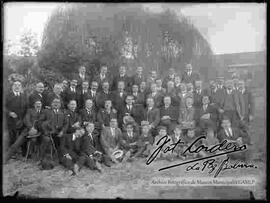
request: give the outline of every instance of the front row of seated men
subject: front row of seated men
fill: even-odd
[[[16,151],[23,144],[30,139],[35,140],[36,144],[40,146],[40,161],[47,159],[52,151],[57,154],[60,163],[75,174],[84,166],[92,170],[102,171],[101,163],[108,167],[119,162],[131,161],[139,157],[148,157],[156,149],[159,139],[165,135],[169,135],[173,142],[177,142],[180,138],[186,143],[179,147],[172,153],[166,153],[166,157],[170,160],[177,158],[186,159],[187,157],[181,154],[186,147],[193,142],[196,137],[205,133],[207,139],[203,141],[205,145],[211,146],[225,139],[229,140],[238,144],[250,144],[250,138],[245,128],[238,128],[232,127],[230,119],[224,114],[219,125],[215,109],[209,105],[209,96],[202,96],[202,105],[201,109],[193,109],[193,97],[187,97],[185,101],[186,108],[182,108],[179,112],[171,106],[171,96],[164,96],[164,106],[160,110],[155,107],[154,99],[150,97],[146,100],[147,106],[146,110],[132,113],[119,112],[123,119],[121,128],[118,126],[119,118],[110,100],[106,100],[104,108],[99,111],[97,115],[94,115],[93,105],[93,101],[89,99],[85,101],[85,108],[78,112],[76,111],[77,105],[76,100],[71,100],[68,104],[68,110],[64,111],[61,107],[61,102],[59,98],[53,98],[50,109],[43,109],[41,100],[34,101],[34,108],[27,111],[24,121],[26,127],[22,132],[14,143],[9,147],[4,160],[8,160]],[[133,98],[127,96],[126,103],[128,104]],[[205,156],[206,154],[201,153],[197,156]],[[242,159],[247,156],[242,154]],[[161,152],[158,157],[163,156]]]

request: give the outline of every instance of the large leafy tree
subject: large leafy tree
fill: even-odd
[[[82,64],[86,65],[90,74],[93,75],[99,70],[100,64],[105,63],[109,66],[111,72],[114,74],[117,67],[121,64],[126,64],[131,72],[136,65],[143,65],[147,71],[154,69],[158,70],[161,74],[165,72],[168,67],[176,67],[180,72],[183,68],[185,63],[194,63],[194,69],[198,70],[207,78],[212,59],[212,52],[208,43],[196,28],[183,16],[178,16],[169,10],[156,14],[144,10],[142,6],[138,4],[72,4],[67,6],[58,8],[50,17],[46,25],[44,30],[41,48],[38,54],[39,67],[60,72],[65,76],[70,76],[72,72],[76,72],[78,66]]]

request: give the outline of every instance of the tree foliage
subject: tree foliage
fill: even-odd
[[[121,64],[126,64],[131,72],[135,66],[140,65],[144,66],[147,72],[151,69],[156,69],[162,74],[168,67],[176,67],[180,72],[185,63],[195,63],[194,69],[200,70],[202,74],[210,68],[212,52],[209,44],[195,27],[183,16],[178,16],[173,12],[168,10],[161,13],[150,13],[137,4],[71,4],[70,6],[60,7],[51,15],[44,29],[41,48],[38,54],[38,59],[40,67],[48,70],[57,70],[67,77],[72,73],[77,72],[77,67],[82,64],[86,65],[90,75],[94,75],[100,69],[100,64],[104,63],[108,65],[110,71],[114,74],[117,67]]]

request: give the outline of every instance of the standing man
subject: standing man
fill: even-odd
[[[117,86],[119,81],[124,81],[124,85],[126,89],[126,91],[129,91],[130,89],[131,84],[129,83],[131,83],[130,78],[126,73],[126,66],[122,65],[123,66],[120,66],[119,70],[119,74],[116,76],[115,77],[113,81],[112,88],[112,90],[117,90]]]
[[[110,91],[109,90],[109,82],[107,81],[103,81],[102,86],[102,91],[98,93],[96,100],[96,105],[98,109],[99,110],[103,108],[104,108],[105,101],[108,100],[112,100],[112,95]]]
[[[64,108],[64,93],[62,91],[62,85],[60,83],[56,83],[53,88],[53,92],[49,93],[47,97],[46,104],[45,102],[46,109],[50,109],[51,107],[51,106],[53,99],[58,98],[60,100],[61,104],[61,108]]]
[[[38,82],[36,85],[36,87],[34,91],[29,97],[29,108],[33,108],[34,103],[36,100],[40,100],[42,103],[42,105],[45,105],[46,101],[46,95],[44,93],[44,84],[42,82]]]
[[[148,97],[146,101],[147,105],[147,107],[144,113],[144,120],[148,121],[150,129],[153,134],[156,128],[160,122],[160,110],[157,108],[155,108],[155,103],[153,98],[152,97]]]
[[[78,109],[80,109],[84,108],[84,105],[86,100],[91,98],[91,94],[89,88],[89,82],[87,81],[83,81],[82,84],[82,88],[80,93],[78,94],[81,96],[80,99],[80,103],[78,105]]]
[[[198,74],[192,71],[192,69],[193,69],[191,64],[186,64],[186,69],[182,76],[182,83],[192,83],[194,85],[196,80],[200,80],[200,78]]]
[[[117,90],[112,93],[112,99],[113,105],[116,109],[117,111],[121,111],[120,110],[125,104],[125,99],[127,95],[126,91],[125,90],[125,82],[123,81],[118,81],[118,86]]]
[[[21,134],[22,131],[24,126],[23,121],[24,116],[25,116],[28,104],[27,103],[27,99],[26,95],[22,90],[22,83],[19,81],[15,81],[12,85],[12,90],[7,94],[6,98],[6,102],[5,106],[7,123],[9,135],[9,141],[8,146],[11,146],[16,140],[17,136]]]
[[[76,100],[77,104],[80,103],[81,98],[79,97],[81,97],[79,89],[77,87],[77,81],[76,79],[72,79],[70,83],[70,88],[66,89],[66,91],[64,93],[64,104],[66,109],[67,107],[67,106],[70,100]]]
[[[202,105],[203,90],[202,89],[202,81],[195,81],[195,85],[194,100],[194,104],[193,104],[196,109],[199,109]]]
[[[81,90],[83,81],[88,81],[88,83],[90,79],[89,77],[86,73],[86,70],[85,65],[84,67],[83,65],[79,67],[79,74],[74,78],[76,78],[78,83],[77,86],[78,90]]]
[[[239,85],[238,92],[240,109],[241,121],[242,119],[245,123],[250,124],[250,123],[253,119],[254,115],[254,99],[252,94],[250,90],[247,90],[245,86],[245,82],[242,80],[240,80],[238,84]]]
[[[106,65],[102,65],[100,69],[100,74],[95,77],[93,77],[92,82],[95,81],[99,84],[98,91],[101,91],[102,89],[102,85],[104,81],[107,81],[109,84],[110,87],[110,78],[108,74],[108,67]]]
[[[135,84],[137,85],[141,84],[142,81],[145,81],[145,76],[143,74],[143,67],[139,66],[140,67],[137,67],[136,73],[133,77],[132,79],[133,79],[132,85],[133,83],[133,85]]]

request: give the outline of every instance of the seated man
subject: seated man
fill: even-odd
[[[60,147],[61,151],[60,158],[60,163],[65,167],[73,172],[72,175],[76,175],[85,163],[89,163],[85,156],[84,155],[82,149],[82,143],[83,145],[82,138],[83,134],[84,136],[85,130],[82,128],[77,128],[74,133],[68,134],[65,135],[61,141]],[[90,165],[92,170],[96,170],[95,169],[99,171],[99,169],[93,164],[94,165]]]
[[[217,137],[221,143],[224,140],[228,140],[226,141],[231,142],[237,145],[249,144],[250,142],[250,138],[247,134],[243,132],[239,129],[231,126],[231,122],[228,116],[223,116],[221,126],[222,127],[218,133],[218,135]],[[233,159],[240,159],[245,160],[248,158],[250,149],[245,151],[236,153],[228,154],[228,158],[229,157]]]
[[[144,106],[145,104],[145,95],[146,94],[139,92],[139,86],[137,84],[133,84],[132,87],[132,94],[134,98],[134,104],[140,104]]]
[[[180,125],[181,125],[183,129],[190,129],[195,127],[195,118],[194,120],[195,114],[195,110],[193,106],[193,98],[191,97],[187,97],[185,100],[185,106],[187,107],[180,109],[179,117],[178,121]]]
[[[210,102],[209,96],[205,95],[203,96],[202,97],[202,106],[199,108],[194,111],[196,111],[195,118],[196,122],[196,126],[198,126],[202,129],[209,127],[213,128],[215,130],[217,129],[218,119],[218,113],[215,107],[209,104]]]
[[[61,103],[59,98],[56,98],[52,100],[51,109],[46,109],[43,116],[42,120],[44,121],[42,124],[42,128],[43,134],[42,133],[41,153],[41,160],[45,158],[46,152],[49,146],[54,147],[57,151],[59,155],[60,145],[60,140],[66,132],[68,126],[68,122],[67,118],[64,113],[64,112],[61,108]]]
[[[138,146],[139,148],[137,152],[134,156],[135,157],[148,157],[152,148],[153,142],[154,144],[154,139],[150,132],[150,130],[149,123],[146,121],[142,121],[141,128],[141,134],[138,141]]]
[[[105,103],[105,108],[99,110],[98,114],[97,115],[97,122],[98,122],[100,126],[104,127],[108,127],[110,124],[110,120],[113,118],[117,118],[118,115],[116,109],[115,110],[112,106],[112,101],[110,100],[106,100]]]
[[[68,123],[66,131],[66,133],[71,133],[75,132],[75,129],[80,127],[82,122],[81,123],[81,118],[79,114],[76,110],[77,110],[77,104],[76,100],[73,100],[73,99],[68,102],[68,108],[65,113],[65,115],[67,118]]]
[[[169,135],[170,134],[172,133],[174,129],[177,124],[177,120],[179,116],[178,111],[175,107],[171,105],[171,97],[169,96],[165,96],[163,100],[164,104],[165,105],[161,107],[160,112],[160,119],[161,117],[160,125],[166,126],[168,130]]]
[[[160,121],[160,111],[159,109],[154,107],[154,99],[151,97],[150,97],[146,99],[147,104],[147,108],[145,109],[144,116],[144,120],[148,121],[150,126],[150,130],[153,135],[154,135],[156,128]]]
[[[26,115],[24,119],[24,123],[26,127],[16,140],[14,144],[12,144],[8,150],[4,159],[4,161],[6,161],[15,153],[17,149],[25,143],[27,138],[29,138],[33,140],[33,141],[37,141],[37,139],[40,135],[41,129],[41,124],[42,114],[44,113],[44,109],[42,108],[42,104],[40,100],[33,101],[34,103],[34,108],[28,109]]]
[[[117,119],[115,118],[111,118],[109,127],[104,126],[101,133],[100,142],[106,156],[107,155],[114,163],[118,163],[120,162],[116,159],[118,158],[114,156],[116,152],[124,153],[119,150],[120,148],[120,140],[122,136],[122,132],[121,131],[117,126]]]
[[[85,105],[83,106],[86,106],[82,109],[81,109],[80,113],[82,125],[85,126],[89,123],[94,122],[96,122],[96,111],[94,105],[93,100],[89,98],[85,101]]]
[[[102,163],[107,166],[110,167],[110,158],[101,151],[100,146],[99,139],[99,135],[96,130],[95,132],[95,127],[94,123],[91,123],[91,122],[86,125],[86,131],[82,138],[82,152],[85,157],[86,161],[85,163],[87,167],[88,167],[93,170],[96,166],[99,168],[101,168],[101,166],[99,166],[99,163]]]
[[[129,160],[127,161],[132,161],[134,156],[138,150],[138,140],[139,136],[134,130],[133,124],[132,123],[128,123],[126,126],[126,132],[123,133],[121,138],[120,141],[121,147],[120,147],[124,152],[124,157],[123,161]]]

